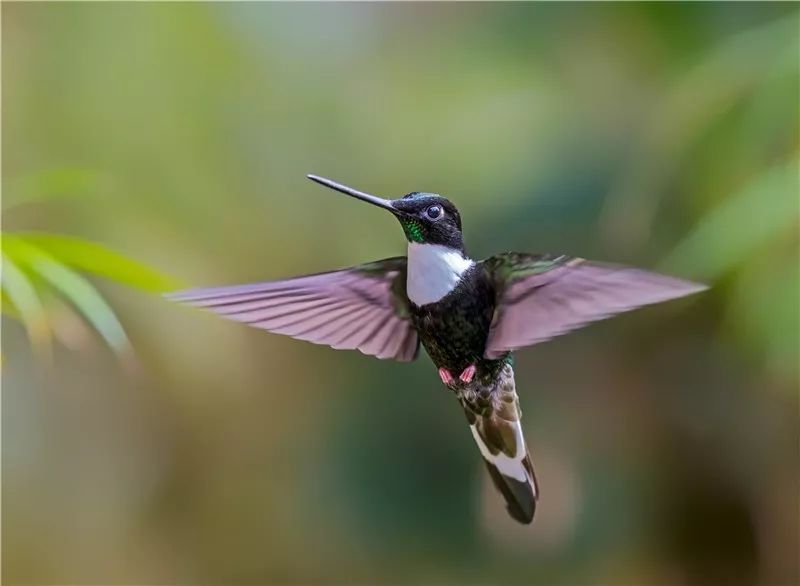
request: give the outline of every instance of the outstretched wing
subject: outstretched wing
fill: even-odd
[[[205,289],[195,289],[169,294],[168,298],[213,311],[224,317],[259,328],[339,349],[355,349],[382,359],[391,358],[401,361],[411,361],[416,357],[419,344],[417,334],[409,319],[408,302],[405,291],[406,257],[395,257],[342,270],[311,275],[279,281]]]
[[[482,264],[494,283],[498,294],[495,313],[487,341],[486,354],[487,358],[496,358],[508,351],[542,342],[592,322],[643,306],[681,297],[706,289],[704,285],[629,267],[591,262],[577,257],[512,253],[507,253],[486,259]]]

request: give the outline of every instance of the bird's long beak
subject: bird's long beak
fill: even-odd
[[[313,181],[330,188],[377,206],[392,211],[394,214],[398,212],[390,200],[385,199],[366,193],[354,189],[326,178],[310,174],[306,176]]]

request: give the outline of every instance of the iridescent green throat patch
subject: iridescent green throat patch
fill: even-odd
[[[420,222],[413,220],[406,220],[402,221],[403,228],[408,240],[413,242],[422,243],[424,240],[422,226]]]

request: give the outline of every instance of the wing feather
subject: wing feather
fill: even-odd
[[[705,286],[680,279],[629,267],[591,262],[578,258],[508,253],[487,259],[484,263],[485,268],[491,275],[500,294],[495,314],[487,341],[486,357],[496,358],[509,351],[542,342],[593,322],[646,305],[669,300],[705,290]]]
[[[418,352],[419,346],[417,335],[415,329],[409,329],[399,348],[397,356],[398,356],[397,360],[402,361],[413,361]]]
[[[408,317],[408,301],[405,294],[406,257],[396,257],[347,269],[273,282],[189,290],[170,294],[169,298],[214,312],[226,318],[273,332],[340,349],[357,349],[366,354],[403,361],[414,360],[419,344],[418,336]]]
[[[394,327],[390,320],[386,322],[381,328],[377,330],[375,334],[366,345],[374,354],[380,358],[386,358],[395,354],[397,350],[398,342],[402,339],[392,335]]]
[[[358,311],[354,319],[349,320],[344,326],[333,329],[329,334],[331,337],[331,347],[338,349],[350,349],[363,348],[364,353],[375,355],[375,353],[369,352],[366,343],[373,334],[375,330],[383,324],[383,320],[388,319],[384,312],[368,307]]]
[[[331,336],[338,335],[342,328],[352,324],[359,325],[364,316],[369,312],[369,307],[352,305],[341,307],[337,306],[335,310],[325,307],[309,316],[305,315],[293,317],[294,321],[280,333],[284,333],[299,339],[314,342],[325,340],[326,344],[330,345],[328,341]]]

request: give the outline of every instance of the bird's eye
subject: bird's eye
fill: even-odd
[[[439,205],[432,205],[425,210],[425,214],[428,218],[432,220],[436,220],[440,218],[443,214],[443,208]]]

